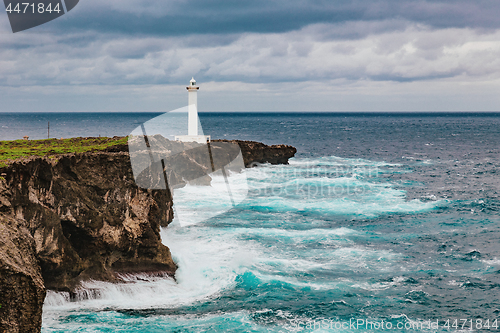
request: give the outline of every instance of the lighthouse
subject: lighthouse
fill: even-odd
[[[175,141],[190,142],[205,143],[210,142],[210,136],[203,135],[199,135],[198,130],[198,116],[197,93],[199,89],[196,83],[196,81],[193,77],[186,88],[188,92],[188,135],[183,135],[175,136]]]
[[[194,77],[190,81],[189,86],[185,88],[188,90],[188,136],[198,136],[198,124],[197,101],[197,93],[199,88],[196,84]]]

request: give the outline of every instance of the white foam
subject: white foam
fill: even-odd
[[[48,292],[44,308],[44,320],[51,320],[45,316],[74,309],[121,309],[168,308],[191,304],[214,298],[235,286],[237,277],[248,271],[264,281],[278,280],[298,286],[326,290],[339,285],[354,285],[355,282],[338,279],[334,281],[322,280],[308,281],[300,277],[303,272],[346,270],[356,272],[367,272],[374,269],[393,272],[400,259],[399,254],[388,251],[378,251],[353,245],[348,236],[359,236],[359,232],[348,228],[325,228],[324,224],[318,223],[322,227],[303,230],[284,230],[276,227],[268,228],[244,220],[230,219],[232,227],[219,227],[211,219],[233,207],[229,202],[214,194],[226,191],[227,185],[222,175],[214,175],[211,186],[189,186],[174,190],[176,217],[169,227],[161,230],[162,242],[169,247],[178,266],[175,278],[157,278],[145,275],[130,275],[122,277],[129,282],[117,284],[94,281],[89,281],[83,284],[76,301],[70,301],[69,294]],[[424,203],[417,200],[406,201],[404,191],[394,189],[391,184],[372,183],[363,174],[354,174],[350,177],[328,178],[297,177],[292,179],[284,179],[279,173],[285,168],[295,168],[306,162],[294,159],[289,166],[266,166],[248,170],[246,174],[232,174],[232,189],[245,191],[247,179],[251,188],[250,197],[240,202],[240,208],[258,207],[267,211],[280,213],[275,221],[271,218],[267,225],[287,223],[281,219],[289,212],[318,212],[322,214],[344,214],[368,217],[389,213],[411,213],[429,210],[442,203],[438,201]],[[322,187],[337,185],[344,188],[354,187],[363,188],[364,192],[350,195],[301,197],[294,193],[265,193],[258,190],[276,185],[282,187],[288,184],[311,184]],[[349,160],[332,157],[311,161],[326,165],[339,164],[395,166],[391,164],[361,160]],[[357,282],[360,288],[374,290],[390,286],[392,282],[372,285]],[[330,246],[327,251],[321,247],[304,250],[296,250],[308,242]],[[277,240],[272,247],[257,241],[265,237]],[[309,216],[306,223],[313,228],[315,219]],[[296,247],[289,247],[286,242],[291,242]]]
[[[245,173],[234,173],[230,172],[227,178],[223,176],[222,171],[219,170],[209,175],[212,177],[211,186],[197,186],[187,185],[183,188],[173,189],[173,195],[174,207],[176,219],[181,225],[185,226],[197,224],[228,211],[245,199],[248,192],[248,187]]]
[[[305,211],[327,213],[337,215],[351,215],[367,217],[376,217],[382,214],[391,213],[414,213],[431,210],[446,203],[441,200],[423,202],[417,199],[409,201],[406,200],[406,191],[395,189],[393,184],[376,182],[371,179],[374,174],[351,171],[346,175],[330,174],[326,176],[318,176],[315,168],[302,170],[303,166],[314,165],[320,163],[331,166],[331,163],[342,163],[351,165],[398,166],[397,164],[359,160],[342,159],[334,157],[325,158],[297,160],[291,162],[292,169],[288,166],[265,166],[247,171],[247,176],[250,189],[254,195],[249,198],[248,204],[252,206],[264,207],[272,211]]]
[[[322,166],[320,165],[331,166],[341,166],[345,165],[354,166],[402,166],[402,164],[394,163],[390,163],[382,161],[372,161],[360,158],[356,159],[345,158],[334,156],[323,156],[325,157],[301,159],[293,158],[288,161],[290,165],[299,166],[308,166],[315,165]]]
[[[254,200],[251,204],[261,207],[265,207],[272,211],[303,211],[327,213],[333,215],[350,215],[368,217],[376,217],[382,214],[393,213],[416,213],[431,210],[442,205],[445,201],[434,201],[422,202],[417,199],[406,201],[401,191],[393,190],[388,190],[387,192],[363,198],[343,198],[321,199],[300,198],[296,199],[277,196],[268,197],[263,200]]]
[[[242,232],[269,236],[276,237],[286,237],[295,239],[299,239],[315,237],[319,235],[322,237],[343,236],[350,235],[359,235],[360,233],[358,231],[344,227],[340,227],[342,228],[328,229],[316,228],[312,229],[302,230],[290,230],[274,228],[253,228],[249,230],[249,228],[241,229]]]
[[[494,259],[487,259],[479,260],[482,262],[488,265],[492,266],[496,266],[500,265],[500,259],[496,258],[492,258]]]
[[[83,284],[76,301],[71,302],[68,293],[48,292],[44,307],[44,313],[53,315],[54,311],[68,311],[76,309],[101,309],[106,308],[123,309],[161,308],[175,307],[185,304],[192,304],[196,302],[215,297],[225,290],[232,287],[235,283],[236,276],[244,269],[252,264],[256,257],[253,253],[250,244],[245,244],[238,240],[234,233],[227,233],[223,230],[206,227],[203,224],[183,227],[175,220],[170,226],[162,230],[161,234],[163,242],[171,249],[174,259],[179,267],[176,273],[175,280],[167,278],[157,278],[146,275],[128,275],[122,277],[129,282],[116,284],[96,281],[88,281]]]
[[[171,249],[173,257],[179,268],[176,273],[175,280],[170,278],[161,278],[138,274],[122,276],[129,283],[111,283],[96,281],[88,281],[83,284],[76,302],[69,302],[69,295],[63,293],[49,292],[43,310],[86,308],[97,309],[108,308],[137,309],[163,307],[161,308],[175,307],[215,297],[223,291],[234,285],[236,277],[246,265],[251,264],[254,257],[251,248],[242,244],[236,239],[216,229],[199,226],[183,227],[175,220],[168,228],[164,228],[161,233],[163,243]]]

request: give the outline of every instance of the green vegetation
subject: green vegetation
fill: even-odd
[[[4,141],[0,141],[0,167],[6,166],[8,162],[19,158],[33,156],[48,156],[51,158],[56,157],[55,155],[70,153],[77,153],[99,151],[113,146],[127,144],[128,137],[115,137],[111,138],[103,137],[93,137],[89,138],[52,139],[40,140],[26,140]]]

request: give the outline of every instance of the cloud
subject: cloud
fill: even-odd
[[[38,85],[99,84],[103,85],[174,84],[194,75],[200,81],[238,81],[252,83],[282,82],[341,79],[407,82],[459,76],[497,78],[500,73],[500,31],[486,33],[466,28],[453,28],[434,30],[429,27],[414,25],[400,31],[385,31],[384,27],[391,26],[398,23],[382,22],[379,27],[380,33],[354,39],[329,39],[317,31],[345,30],[345,25],[323,24],[308,26],[301,30],[282,33],[250,33],[234,36],[222,43],[210,41],[212,35],[189,36],[188,40],[180,36],[168,37],[157,37],[99,35],[91,32],[60,37],[27,35],[18,42],[19,53],[10,48],[0,50],[0,82],[4,85]],[[79,43],[66,43],[67,38],[79,40]],[[367,28],[358,23],[355,28],[362,30]],[[372,23],[366,23],[371,27],[378,28]]]
[[[253,83],[307,81],[318,79],[389,80],[404,82],[452,77],[464,74],[471,76],[495,76],[498,72],[498,45],[500,38],[496,26],[500,24],[496,18],[500,12],[500,3],[480,0],[474,2],[459,0],[422,1],[412,0],[337,1],[259,0],[248,2],[173,0],[168,2],[157,0],[86,0],[78,5],[77,9],[37,30],[33,29],[28,33],[0,35],[0,85],[32,85],[99,84],[104,85],[171,84],[194,74],[199,80],[224,82],[237,81]]]
[[[427,1],[417,0],[330,1],[324,0],[256,0],[251,2],[211,0],[198,1],[176,0],[167,1],[153,0],[85,0],[68,14],[45,25],[17,34],[7,33],[5,21],[0,23],[0,56],[0,90],[13,92],[12,87],[38,95],[41,101],[44,96],[54,96],[49,89],[65,89],[66,94],[89,100],[99,99],[102,110],[108,108],[103,92],[108,92],[115,103],[121,95],[124,101],[130,96],[149,96],[149,100],[156,100],[151,93],[181,87],[192,75],[201,83],[210,83],[208,89],[216,90],[215,86],[238,85],[239,98],[253,96],[250,100],[256,103],[257,93],[272,104],[270,97],[288,93],[297,96],[312,95],[330,100],[316,91],[323,83],[327,92],[334,94],[348,94],[340,85],[352,88],[349,93],[357,91],[365,96],[372,95],[368,90],[383,94],[400,89],[417,89],[424,96],[424,88],[434,86],[444,96],[453,96],[459,85],[486,86],[498,87],[500,68],[500,2],[480,0],[476,1],[452,0]],[[328,104],[317,102],[319,110]],[[155,104],[148,110],[158,110],[159,104]],[[380,89],[387,84],[392,88],[386,90]]]
[[[342,0],[272,0],[235,1],[215,0],[194,1],[190,0],[173,0],[169,1],[157,0],[88,0],[79,4],[76,10],[53,25],[54,29],[66,29],[74,32],[89,29],[103,33],[136,34],[158,35],[163,36],[199,34],[258,33],[278,33],[301,29],[308,25],[322,23],[328,24],[352,22],[388,21],[395,19],[436,28],[474,28],[495,29],[500,28],[500,5],[499,1],[483,0],[442,0],[434,1],[412,0],[356,0],[352,1]]]

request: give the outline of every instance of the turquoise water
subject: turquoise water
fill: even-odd
[[[359,332],[409,331],[448,332],[459,328],[479,330],[497,331],[500,303],[500,189],[498,177],[500,137],[500,117],[496,115],[354,115],[314,115],[204,114],[201,118],[205,132],[213,137],[251,139],[268,143],[287,143],[299,147],[298,155],[285,166],[263,165],[246,171],[249,196],[233,209],[224,202],[211,206],[211,210],[221,210],[221,215],[187,225],[175,221],[162,231],[162,240],[170,249],[179,267],[175,280],[145,276],[128,276],[127,284],[86,283],[76,299],[70,300],[66,294],[49,292],[44,309],[43,332]],[[176,193],[175,210],[188,212],[210,194],[211,189],[187,187]],[[246,180],[233,174],[236,183]],[[213,187],[223,183],[215,178]]]
[[[181,331],[277,331],[293,328],[294,322],[320,318],[336,319],[369,314],[385,318],[384,313],[389,307],[401,306],[406,303],[407,292],[398,296],[394,289],[407,289],[407,280],[419,274],[418,263],[408,264],[408,254],[375,245],[394,239],[408,240],[418,236],[418,228],[395,236],[379,232],[374,221],[383,215],[396,214],[400,216],[424,214],[448,205],[447,201],[405,201],[405,192],[380,179],[380,174],[397,171],[400,166],[339,158],[321,158],[317,159],[294,159],[289,166],[262,166],[246,172],[250,190],[249,197],[236,208],[204,222],[184,227],[175,222],[162,232],[163,242],[170,247],[179,266],[175,282],[162,280],[132,282],[130,286],[119,286],[102,283],[89,284],[86,288],[100,290],[98,299],[75,302],[58,301],[52,293],[45,308],[44,331],[128,331],[132,332]],[[354,166],[353,173],[338,177],[328,177],[329,172],[339,170],[347,171]],[[185,207],[196,203],[185,201]],[[203,188],[198,191],[200,196],[204,195]],[[350,221],[346,226],[342,221]]]

